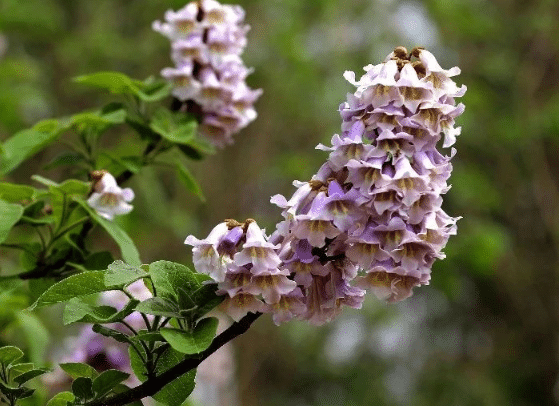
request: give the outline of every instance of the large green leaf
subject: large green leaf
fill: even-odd
[[[105,282],[109,285],[127,285],[137,280],[149,276],[141,267],[128,265],[122,261],[118,260],[108,266],[108,270],[105,275]]]
[[[19,221],[23,214],[24,209],[21,205],[7,202],[3,200],[0,200],[0,243],[3,243],[7,238],[13,226]]]
[[[118,287],[108,287],[104,281],[104,271],[90,271],[73,275],[53,285],[43,293],[31,307],[31,309],[50,305],[62,302],[68,301],[74,298],[104,291],[111,290]]]
[[[66,325],[77,322],[94,323],[110,323],[117,322],[122,320],[134,311],[134,309],[139,302],[138,300],[130,300],[120,311],[110,306],[94,306],[86,302],[80,298],[74,298],[67,303],[64,309],[63,316],[63,323]]]
[[[200,284],[194,276],[194,273],[187,267],[181,264],[168,261],[159,261],[149,264],[149,273],[157,291],[157,296],[178,297],[179,288],[189,292],[193,292],[199,288]]]
[[[211,343],[215,335],[218,323],[217,318],[206,318],[199,321],[196,326],[192,331],[187,331],[171,328],[161,328],[160,333],[171,346],[175,350],[185,354],[196,354],[205,350]]]
[[[188,397],[194,388],[195,384],[196,369],[193,369],[163,387],[163,389],[153,396],[154,399],[168,406],[181,406]],[[156,372],[158,375],[174,366],[184,359],[184,355],[168,347],[160,357],[157,365]],[[129,352],[132,370],[139,380],[143,382],[147,379],[147,372],[144,365],[138,355],[130,347]]]
[[[113,369],[108,369],[110,370],[103,371],[98,377],[94,379],[92,386],[94,392],[96,397],[100,397],[106,394],[123,381],[127,379],[130,375],[121,371]]]
[[[125,262],[138,267],[141,263],[139,253],[132,239],[115,223],[103,218],[97,214],[95,210],[90,207],[84,200],[76,198],[75,201],[79,203],[91,216],[113,239],[119,246]]]
[[[71,378],[75,379],[79,377],[85,377],[93,379],[98,376],[98,372],[94,368],[89,365],[81,363],[61,363],[59,365],[63,371],[67,373]]]
[[[72,391],[77,398],[82,400],[93,399],[94,395],[92,387],[92,379],[85,377],[77,377],[72,383]]]
[[[14,362],[23,357],[24,353],[18,348],[14,346],[5,346],[0,348],[0,364],[7,366]]]

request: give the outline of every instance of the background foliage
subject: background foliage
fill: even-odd
[[[344,69],[358,72],[367,63],[377,63],[397,45],[425,46],[434,53],[443,67],[461,66],[462,74],[456,80],[469,86],[464,99],[466,112],[457,122],[464,128],[458,140],[451,188],[443,206],[450,215],[462,215],[458,235],[449,241],[446,260],[435,263],[431,286],[416,290],[415,296],[400,304],[387,306],[369,297],[363,311],[346,310],[336,323],[317,329],[295,321],[276,329],[269,318],[260,319],[247,335],[237,340],[239,404],[245,405],[490,405],[554,405],[558,403],[559,285],[559,39],[559,3],[553,0],[496,0],[353,1],[239,0],[252,27],[244,60],[256,69],[248,85],[265,90],[256,107],[260,118],[237,136],[235,145],[191,166],[206,195],[205,204],[183,190],[169,171],[144,170],[127,185],[137,191],[133,214],[119,220],[140,247],[143,263],[161,259],[188,263],[190,252],[182,243],[187,234],[203,236],[223,218],[255,218],[270,231],[281,216],[268,198],[275,193],[292,194],[292,179],[308,180],[326,157],[313,149],[318,142],[327,143],[340,126],[337,108],[351,88],[342,77]],[[100,93],[71,82],[72,77],[100,70],[119,70],[141,80],[171,65],[167,40],[151,30],[151,21],[162,18],[165,9],[183,7],[184,1],[96,0],[0,0],[0,105],[0,141],[43,118],[66,115],[101,104]],[[61,182],[65,171],[40,169],[62,151],[49,149],[9,175],[8,181],[29,183],[36,172]],[[0,289],[0,319],[5,308],[27,306],[25,296],[5,295],[7,287]],[[41,330],[33,316],[23,315],[20,325],[34,335]],[[13,270],[12,252],[0,251],[2,273]],[[44,359],[43,346],[29,349],[35,363]],[[18,336],[0,325],[0,341]],[[99,237],[98,244],[118,252],[111,242]],[[118,148],[133,148],[124,143]]]

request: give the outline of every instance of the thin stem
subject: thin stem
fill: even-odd
[[[121,320],[120,323],[127,327],[136,337],[138,334],[138,332],[128,323],[123,320]]]
[[[47,247],[46,241],[44,237],[40,231],[38,227],[34,227],[35,230],[39,237],[41,241],[41,246],[43,251],[46,251]]]
[[[151,323],[150,323],[148,318],[146,317],[148,316],[141,312],[140,313],[141,317],[142,317],[148,331],[152,331],[150,329]],[[126,294],[130,299],[135,299],[133,300],[137,299],[127,291],[124,289],[121,291]]]
[[[194,358],[188,358],[180,362],[161,374],[148,379],[140,385],[129,390],[103,400],[98,400],[86,403],[86,406],[122,406],[155,394],[159,391],[166,385],[186,373],[195,368],[203,361],[226,343],[247,331],[254,321],[260,317],[263,313],[249,313],[239,321],[234,323],[215,338],[207,349]]]

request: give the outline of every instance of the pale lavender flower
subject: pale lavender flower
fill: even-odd
[[[134,207],[128,203],[134,199],[134,194],[133,190],[129,188],[121,189],[112,175],[105,170],[91,172],[91,177],[93,182],[92,187],[92,192],[87,201],[88,205],[92,207],[99,215],[109,220],[113,219],[115,215],[121,215],[128,214]]]
[[[165,14],[165,22],[155,21],[152,28],[171,39],[172,58],[177,68],[163,68],[161,75],[174,84],[172,94],[183,103],[181,109],[194,114],[200,123],[199,132],[215,145],[221,147],[233,142],[232,136],[253,121],[257,115],[253,105],[262,93],[260,89],[256,90],[250,89],[244,81],[251,72],[244,64],[240,57],[247,43],[246,36],[250,26],[243,24],[244,10],[239,6],[222,5],[214,0],[202,0],[195,2],[191,2],[178,11],[169,10]]]

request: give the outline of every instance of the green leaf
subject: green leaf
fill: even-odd
[[[94,397],[92,386],[92,381],[90,378],[82,377],[78,377],[73,381],[72,386],[72,391],[76,398],[85,400],[90,399]]]
[[[138,311],[147,314],[166,317],[181,317],[178,306],[169,300],[163,297],[156,297],[147,299],[136,306],[136,311]]]
[[[56,189],[68,195],[78,195],[83,196],[88,194],[90,190],[90,183],[88,182],[81,181],[74,179],[69,179],[54,187]]]
[[[214,339],[218,323],[217,318],[206,318],[199,321],[193,331],[186,331],[170,328],[161,328],[160,331],[161,334],[171,346],[175,350],[185,354],[196,354],[205,350],[211,343]]]
[[[187,267],[181,264],[168,261],[158,261],[150,264],[149,267],[149,273],[157,291],[158,296],[174,297],[178,296],[178,289],[181,288],[192,292],[198,289],[200,285],[194,276],[194,273]]]
[[[0,393],[14,397],[18,399],[24,398],[29,396],[35,391],[24,387],[17,387],[17,388],[6,385],[0,380]]]
[[[158,401],[168,406],[181,406],[188,397],[194,388],[196,371],[197,370],[193,369],[163,387],[153,398]],[[156,372],[158,375],[171,368],[184,359],[184,355],[176,351],[171,348],[167,348],[160,357],[157,365]],[[130,357],[132,370],[139,380],[143,382],[147,380],[147,372],[144,365],[136,352],[129,348]]]
[[[193,299],[196,304],[196,309],[193,311],[194,315],[194,319],[200,318],[206,314],[217,306],[225,299],[225,295],[219,296],[215,293],[217,289],[217,284],[213,283],[211,284],[203,285],[192,295]]]
[[[44,374],[50,371],[49,369],[44,368],[40,368],[38,369],[33,369],[17,376],[13,379],[14,382],[20,385],[22,385],[26,382],[34,378]]]
[[[114,94],[127,94],[136,95],[140,92],[135,80],[120,72],[114,72],[106,71],[104,72],[99,72],[87,75],[80,76],[73,79],[74,82],[104,89]]]
[[[196,133],[197,129],[197,125],[196,121],[183,113],[177,112],[173,112],[166,108],[161,107],[154,112],[150,125],[150,128],[164,138],[176,144],[187,144],[192,140]]]
[[[62,302],[68,301],[74,298],[104,291],[111,290],[117,287],[108,287],[104,281],[104,271],[90,271],[70,276],[55,284],[45,291],[30,308],[42,307]]]
[[[165,80],[159,79],[155,79],[154,77],[150,77],[141,83],[140,90],[138,97],[142,100],[146,102],[153,102],[161,100],[166,97],[170,95],[173,85],[169,82]]]
[[[0,176],[9,173],[25,160],[38,152],[57,139],[60,134],[66,129],[56,120],[47,120],[36,124],[33,128],[23,130],[15,134],[3,143],[3,149],[2,158],[0,161]]]
[[[120,321],[132,313],[139,302],[138,300],[130,300],[123,309],[119,311],[111,306],[94,306],[85,302],[79,298],[74,298],[67,303],[64,309],[63,316],[63,323],[66,325],[77,322],[94,323],[111,323]]]
[[[89,255],[85,260],[83,265],[86,269],[91,270],[101,270],[105,269],[114,261],[113,257],[111,253],[107,251],[102,251],[100,252],[96,252]]]
[[[46,406],[69,406],[67,405],[75,400],[75,395],[70,392],[65,391],[67,392],[61,392],[59,393],[51,399],[49,401]]]
[[[201,201],[205,201],[205,198],[201,189],[199,185],[194,177],[186,167],[180,162],[176,162],[175,166],[177,170],[177,174],[179,179],[185,186],[189,191],[198,196]]]
[[[106,394],[123,381],[127,379],[130,375],[121,371],[113,369],[108,369],[110,370],[103,371],[98,377],[94,379],[92,386],[93,391],[97,398]]]
[[[215,153],[216,151],[215,147],[205,140],[196,137],[185,144],[177,144],[178,149],[187,157],[194,160],[198,160],[202,159],[206,155],[210,155]]]
[[[96,378],[99,374],[94,368],[89,365],[81,363],[61,363],[60,366],[69,376],[75,379],[79,377],[84,377],[92,379]]]
[[[141,330],[138,334],[134,339],[141,340],[149,342],[156,342],[160,341],[163,342],[165,341],[159,332],[150,332],[146,330]]]
[[[108,285],[123,285],[125,286],[139,279],[149,276],[144,270],[137,266],[132,266],[125,263],[123,261],[117,260],[108,266],[108,270],[105,275],[105,283]]]
[[[35,199],[37,190],[32,187],[26,185],[14,184],[2,182],[0,185],[0,199],[1,199],[10,203],[15,203],[28,200],[31,201]]]
[[[0,364],[2,364],[6,367],[13,363],[15,361],[23,357],[24,353],[18,348],[14,346],[5,346],[0,348]]]
[[[126,335],[118,331],[102,326],[99,324],[95,324],[91,327],[93,331],[104,336],[112,338],[119,342],[125,343],[129,343],[130,342],[130,338]]]
[[[0,200],[0,243],[3,243],[7,238],[10,232],[13,227],[20,219],[23,215],[24,209],[21,205],[17,204],[9,203],[3,200]]]
[[[125,105],[122,103],[115,102],[111,102],[103,107],[101,111],[100,110],[100,115],[108,122],[113,124],[117,124],[124,123],[126,119],[127,113]]]
[[[13,364],[8,368],[11,376],[17,376],[32,370],[34,369],[34,364],[31,362],[27,362],[25,363],[21,363]]]
[[[141,263],[138,250],[129,236],[115,223],[101,217],[82,199],[75,199],[75,201],[81,205],[99,225],[101,225],[119,246],[123,257],[124,261],[132,265],[139,266]]]

